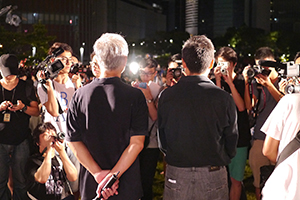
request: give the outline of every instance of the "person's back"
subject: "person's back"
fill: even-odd
[[[76,91],[71,101],[68,111],[67,120],[68,130],[66,138],[70,147],[82,165],[80,173],[80,190],[82,200],[89,200],[102,195],[106,199],[111,196],[109,199],[136,200],[141,198],[142,192],[139,164],[137,159],[138,155],[143,148],[144,140],[147,134],[148,120],[148,111],[145,98],[143,94],[140,90],[122,82],[120,76],[126,65],[128,50],[128,45],[124,38],[120,35],[107,33],[102,35],[94,44],[94,48],[97,58],[97,63],[100,67],[101,72],[100,77]],[[110,190],[104,188],[105,184],[113,175],[117,176],[120,180],[112,186]],[[112,196],[116,193],[119,195]]]
[[[210,70],[213,65],[214,57],[214,48],[210,40],[204,36],[192,36],[184,45],[182,51],[182,64],[187,76],[183,76],[177,84],[163,91],[159,99],[158,108],[158,115],[159,137],[162,149],[165,153],[167,162],[165,179],[164,200],[195,199],[200,200],[213,199],[218,200],[229,199],[228,191],[227,174],[225,166],[229,164],[231,158],[236,154],[237,132],[237,121],[236,108],[233,100],[230,95],[213,84],[207,77]]]
[[[230,95],[213,84],[207,77],[201,76],[195,76],[188,79],[185,77],[174,86],[164,91],[160,98],[161,100],[159,104],[161,114],[159,119],[162,126],[168,127],[165,133],[168,144],[166,159],[168,164],[184,167],[200,167],[212,165],[224,165],[230,162],[230,156],[225,154],[224,147],[215,141],[222,140],[225,142],[226,138],[223,134],[224,129],[232,125],[228,122],[234,120],[235,116],[235,112],[230,112],[227,108],[232,106],[232,99]],[[234,149],[236,144],[234,139],[231,144],[226,144],[230,148]],[[233,117],[229,121],[228,117]],[[170,117],[173,120],[169,121]],[[236,135],[231,136],[236,137]]]

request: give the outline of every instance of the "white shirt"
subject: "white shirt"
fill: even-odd
[[[269,136],[275,139],[280,141],[278,151],[278,156],[285,147],[296,135],[300,128],[300,94],[290,94],[284,96],[279,102],[270,115],[263,126],[262,125],[261,131],[265,133]],[[263,200],[272,200],[276,199],[281,200],[300,200],[300,151],[299,149],[277,166],[267,181],[262,191]]]
[[[55,127],[57,131],[58,132],[62,132],[66,133],[67,130],[66,125],[67,110],[72,97],[75,91],[75,87],[70,78],[68,78],[68,80],[65,84],[61,84],[53,80],[52,82],[53,82],[55,96],[59,103],[63,111],[64,112],[57,117],[54,117],[50,114],[48,112],[44,106],[45,111],[44,122],[51,122]],[[40,83],[37,88],[37,92],[41,102],[44,105],[48,100],[48,95],[43,89]]]

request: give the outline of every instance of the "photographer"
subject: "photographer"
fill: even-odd
[[[284,96],[279,90],[279,78],[275,68],[262,66],[266,72],[263,73],[269,73],[269,75],[263,75],[262,73],[255,75],[255,81],[252,85],[246,88],[248,94],[249,94],[249,87],[253,88],[253,108],[258,108],[256,109],[257,115],[256,124],[254,128],[253,143],[249,155],[249,163],[253,173],[255,190],[257,200],[261,199],[260,198],[260,167],[266,165],[273,164],[270,160],[262,154],[262,149],[265,138],[265,134],[260,130],[262,126],[271,112],[274,108],[279,100]],[[256,51],[255,56],[255,61],[258,66],[259,60],[266,60],[275,61],[275,59],[272,50],[268,47],[261,47]],[[248,86],[249,84],[249,78],[246,72],[249,68],[248,66],[243,74],[245,78],[245,84]],[[245,96],[246,108],[251,107],[251,99],[249,95],[246,98]]]
[[[0,97],[1,101],[0,108],[0,173],[0,200],[11,200],[11,195],[7,185],[10,167],[12,171],[13,185],[13,199],[18,200],[23,200],[27,198],[25,187],[25,165],[30,153],[29,142],[30,133],[29,124],[30,116],[38,116],[39,112],[37,98],[33,86],[30,82],[26,82],[18,78],[18,61],[16,56],[11,54],[3,54],[0,58],[0,67],[2,78],[0,81],[1,87]]]
[[[141,172],[141,176],[144,195],[143,194],[142,200],[152,200],[153,196],[152,188],[153,180],[155,175],[156,167],[160,151],[159,152],[157,137],[157,107],[158,95],[163,88],[157,84],[153,81],[157,73],[156,69],[158,65],[156,61],[152,58],[148,58],[144,59],[140,62],[140,76],[141,82],[133,82],[132,86],[140,89],[143,93],[145,97],[147,103],[149,114],[148,124],[149,137],[146,137],[146,140],[144,148],[139,156]]]
[[[45,112],[44,117],[44,122],[50,122],[55,127],[57,132],[67,132],[66,123],[67,111],[69,107],[69,103],[75,91],[81,84],[81,80],[79,75],[74,74],[71,79],[76,79],[76,84],[73,83],[69,76],[70,69],[73,63],[73,59],[72,55],[73,51],[71,47],[68,44],[55,42],[49,50],[48,54],[51,55],[55,51],[60,48],[61,48],[65,51],[56,57],[53,61],[60,60],[64,68],[60,70],[57,76],[53,80],[47,79],[45,84],[40,83],[37,88],[38,95],[43,106]],[[78,161],[69,148],[67,148],[67,152],[71,160],[75,166],[79,172],[80,165]],[[76,193],[78,190],[78,181],[75,182],[70,185],[75,193],[76,199],[80,195]],[[43,71],[39,71],[38,74],[39,79],[46,79],[45,75]]]
[[[237,108],[238,119],[237,119],[239,135],[238,140],[237,148],[237,152],[235,157],[231,159],[231,163],[228,165],[230,178],[231,178],[230,200],[239,200],[241,196],[242,188],[242,183],[244,176],[245,167],[248,154],[248,149],[250,142],[251,137],[250,133],[247,110],[245,107],[244,97],[245,89],[244,79],[241,75],[234,72],[234,68],[236,67],[238,58],[236,52],[232,48],[228,47],[222,47],[216,52],[215,57],[217,65],[214,69],[215,80],[211,80],[217,83],[216,85],[231,94],[233,98]]]
[[[28,192],[27,193],[30,199],[49,200],[60,200],[65,198],[68,194],[69,189],[67,185],[67,181],[75,181],[77,178],[77,171],[75,167],[68,157],[64,147],[63,142],[58,140],[55,127],[51,123],[47,122],[48,123],[40,124],[38,125],[33,132],[33,139],[35,143],[39,149],[39,153],[36,154],[30,157],[27,163],[26,167],[26,171],[28,176],[27,183]],[[59,157],[55,155],[55,150],[59,155]]]
[[[174,85],[178,82],[182,75],[186,76],[186,74],[181,66],[181,55],[179,54],[174,54],[169,60],[168,64],[168,68],[166,76],[166,81],[165,85],[166,87],[170,87]]]

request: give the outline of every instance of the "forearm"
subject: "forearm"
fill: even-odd
[[[93,175],[100,172],[102,170],[100,167],[93,158],[87,148],[83,142],[68,142],[68,146],[69,146],[76,157],[81,164]]]
[[[149,114],[150,117],[153,121],[157,120],[157,109],[155,105],[155,103],[153,100],[151,103],[147,103]]]
[[[77,179],[77,175],[78,173],[74,165],[69,158],[66,153],[65,151],[64,153],[60,153],[60,157],[62,161],[64,169],[66,173],[67,177],[68,180],[71,181],[71,182],[76,180]]]
[[[116,165],[115,165],[111,171],[111,173],[116,173],[120,171],[119,177],[120,176],[131,166],[138,156],[139,154],[142,150],[143,149],[145,136],[132,136],[130,142],[130,143],[126,149],[125,149]]]
[[[222,88],[221,85],[221,79],[217,79],[216,77],[216,86],[219,86],[217,87]]]
[[[229,83],[230,90],[231,88],[231,93],[235,103],[239,111],[241,112],[245,110],[245,105],[244,101],[238,92],[236,88],[232,82],[230,85]]]
[[[58,105],[57,100],[55,96],[54,91],[52,89],[48,89],[48,101],[44,104],[49,114],[50,113],[53,117],[57,117],[59,114],[58,109]]]
[[[276,101],[278,102],[284,95],[282,93],[276,89],[276,87],[272,84],[270,84],[266,86],[268,90]]]
[[[31,116],[39,116],[40,112],[39,111],[38,102],[34,101],[32,101],[31,103],[30,101],[30,106],[27,106],[27,111],[26,109],[25,113]]]
[[[46,183],[51,172],[51,158],[49,157],[45,157],[45,158],[41,165],[38,169],[36,173],[35,172],[34,177],[36,181],[43,184]]]
[[[251,110],[252,108],[252,104],[251,100],[249,87],[251,87],[248,82],[245,82],[245,87],[244,98],[245,106],[247,110]]]

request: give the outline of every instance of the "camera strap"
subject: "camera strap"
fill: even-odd
[[[300,131],[298,131],[298,132],[292,141],[289,142],[289,143],[283,150],[278,157],[278,159],[275,167],[276,167],[287,158],[297,150],[300,148]]]
[[[64,170],[63,169],[63,164],[60,158],[58,157],[60,156],[55,155],[57,156],[55,156],[58,162],[62,169],[62,173],[66,181],[66,183],[70,192],[71,195],[74,195],[69,182],[67,178]]]

